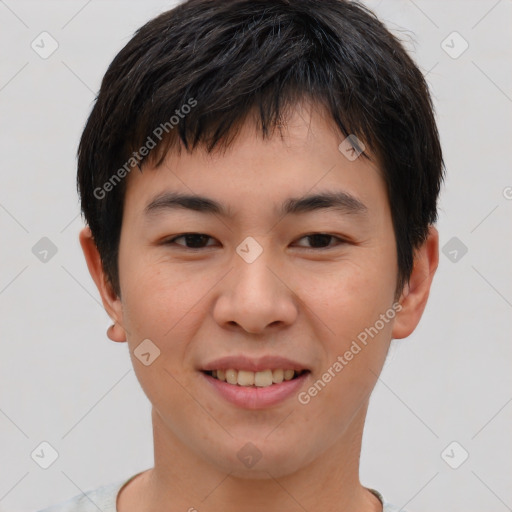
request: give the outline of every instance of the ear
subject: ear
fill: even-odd
[[[104,272],[100,256],[90,228],[87,226],[80,231],[79,240],[85,257],[89,272],[97,287],[101,297],[105,310],[114,322],[114,326],[110,327],[107,332],[108,337],[113,341],[120,342],[126,341],[126,331],[123,327],[122,305],[121,300],[117,295],[108,281]]]
[[[396,339],[404,338],[410,335],[418,325],[426,305],[435,271],[437,270],[439,259],[439,238],[437,229],[431,225],[429,229],[429,233],[426,240],[415,252],[414,256],[413,269],[409,281],[405,286],[399,301],[402,308],[396,315],[392,333],[392,337]]]

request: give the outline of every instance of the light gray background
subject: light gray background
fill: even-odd
[[[110,343],[104,332],[110,323],[86,267],[77,238],[82,225],[75,188],[76,147],[100,81],[110,61],[141,24],[174,4],[166,1],[46,1],[0,0],[0,52],[1,164],[0,213],[1,244],[0,279],[1,336],[0,355],[0,511],[31,511],[151,467],[153,459],[149,404],[135,379],[125,344]],[[429,304],[419,327],[408,339],[395,342],[372,399],[364,439],[361,474],[363,483],[382,491],[388,500],[413,512],[439,510],[500,512],[512,509],[512,437],[509,432],[512,415],[512,343],[511,221],[512,201],[511,148],[512,72],[511,0],[450,1],[391,0],[366,2],[396,34],[400,34],[427,76],[435,101],[448,175],[441,199],[439,227],[442,246],[456,236],[469,250],[454,263],[442,253]],[[42,441],[48,441],[60,454],[55,463],[44,471],[29,456]],[[48,59],[42,59],[30,46],[42,31],[48,31],[60,46]],[[469,48],[455,60],[446,53],[441,43],[455,30],[468,42]],[[45,235],[56,245],[58,252],[44,264],[32,252],[32,247]],[[450,468],[440,454],[454,440],[463,447],[448,452],[450,462],[457,461],[463,448],[470,456],[458,469]],[[461,41],[452,35],[444,44],[460,50]]]

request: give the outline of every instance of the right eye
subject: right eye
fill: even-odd
[[[164,242],[164,245],[176,245],[183,246],[187,249],[200,249],[206,246],[205,242],[209,239],[214,240],[213,238],[205,234],[197,233],[185,233]],[[182,239],[186,242],[184,243],[178,243],[175,241]]]

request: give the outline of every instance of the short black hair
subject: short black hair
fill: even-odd
[[[437,220],[437,201],[444,174],[443,158],[431,99],[425,79],[398,39],[392,35],[370,10],[356,2],[339,0],[188,0],[148,22],[138,30],[109,66],[79,144],[77,182],[82,211],[97,246],[108,281],[119,296],[118,255],[127,173],[149,160],[158,165],[170,149],[193,151],[198,145],[210,150],[229,147],[240,127],[253,115],[264,138],[285,122],[287,110],[304,99],[324,107],[344,136],[355,135],[377,159],[385,179],[395,235],[398,264],[397,291],[401,291],[412,271],[414,251],[427,237],[429,226]]]

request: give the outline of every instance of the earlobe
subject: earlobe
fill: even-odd
[[[110,284],[104,272],[100,256],[90,229],[87,225],[80,232],[79,239],[89,272],[100,294],[104,308],[114,323],[107,331],[107,335],[112,341],[121,342],[126,341],[126,332],[122,325],[122,306],[121,301]]]
[[[124,328],[117,323],[112,324],[107,330],[107,335],[110,340],[117,342],[125,342],[126,340],[126,334]]]
[[[410,335],[418,325],[426,305],[428,298],[433,278],[438,266],[439,258],[439,238],[437,229],[433,226],[430,226],[427,238],[423,244],[415,251],[414,258],[413,269],[409,281],[405,286],[399,301],[402,308],[396,316],[392,333],[392,337],[396,339],[404,338]]]

